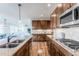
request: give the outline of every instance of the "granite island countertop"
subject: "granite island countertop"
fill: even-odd
[[[12,48],[0,48],[0,56],[13,56],[14,52],[15,54],[26,42],[33,36],[30,36],[26,38],[25,41],[24,41],[17,46],[18,47]]]

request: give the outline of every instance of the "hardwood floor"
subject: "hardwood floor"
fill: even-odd
[[[46,35],[41,35],[43,34],[39,35],[33,35],[32,40],[32,45],[30,49],[30,56],[49,56],[50,55],[48,49],[47,43],[46,39],[47,41]]]
[[[31,57],[32,56],[49,56],[48,48],[47,43],[48,42],[32,42],[32,46],[30,50]]]

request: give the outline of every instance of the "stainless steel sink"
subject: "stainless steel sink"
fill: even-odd
[[[16,44],[11,43],[9,44],[7,44],[0,46],[0,48],[13,48],[18,46],[19,44],[14,43]]]
[[[14,41],[10,43],[5,44],[0,46],[0,48],[14,48],[18,46],[18,45],[24,41],[25,40],[17,40],[15,41]]]
[[[21,43],[25,40],[15,40],[17,41],[13,41],[12,43]]]

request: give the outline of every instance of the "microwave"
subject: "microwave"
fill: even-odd
[[[75,5],[69,9],[65,11],[65,12],[60,15],[60,26],[62,27],[63,26],[67,26],[77,24],[79,24],[79,4],[77,4]]]

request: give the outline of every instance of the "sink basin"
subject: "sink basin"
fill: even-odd
[[[8,44],[7,46],[7,44],[0,46],[0,48],[13,48],[18,46],[19,44],[14,43],[16,44],[9,43],[11,44]]]
[[[14,41],[8,44],[1,45],[0,48],[14,48],[18,46],[18,45],[24,41],[25,40],[18,40]]]
[[[17,41],[13,41],[12,43],[21,43],[25,40],[15,40]]]

